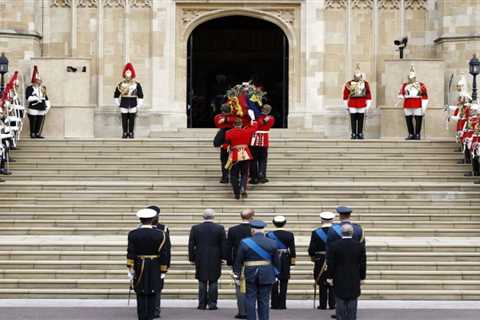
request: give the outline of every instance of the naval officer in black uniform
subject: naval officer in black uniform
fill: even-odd
[[[166,237],[166,241],[164,247],[166,251],[166,260],[167,268],[170,269],[171,259],[171,244],[169,230],[167,226],[159,222],[160,208],[157,206],[153,205],[146,208],[152,209],[156,212],[156,216],[154,217],[153,224],[154,228],[158,229],[165,232]],[[157,293],[155,310],[154,314],[156,318],[160,318],[161,304],[161,292],[164,287],[165,273],[163,273],[160,282],[160,292]]]
[[[277,277],[278,281],[272,286],[271,301],[271,309],[280,309],[278,310],[286,309],[286,305],[288,282],[290,278],[290,272],[291,266],[295,265],[296,257],[294,233],[283,229],[287,222],[286,218],[280,215],[274,217],[273,222],[274,226],[278,229],[271,231],[266,234],[267,237],[277,242],[278,261],[280,262],[279,273]]]
[[[257,314],[256,306],[258,302],[258,320],[269,320],[269,302],[272,285],[276,282],[279,267],[277,245],[275,241],[268,238],[264,235],[263,230],[267,224],[260,220],[253,220],[250,224],[252,232],[252,237],[243,239],[240,244],[234,267],[234,274],[240,281],[242,289],[246,286],[246,308],[248,320],[257,320]]]
[[[137,311],[139,320],[150,320],[154,319],[154,315],[156,296],[160,291],[160,281],[164,274],[168,271],[167,264],[167,258],[169,254],[164,246],[167,240],[165,232],[153,227],[153,220],[156,215],[156,211],[152,209],[142,209],[137,212],[137,216],[140,220],[142,225],[138,228],[129,232],[128,237],[127,260],[128,274],[132,287],[135,291],[137,296]]]
[[[314,263],[314,286],[319,288],[319,304],[317,308],[322,310],[326,309],[328,304],[329,309],[335,309],[335,295],[333,287],[327,283],[327,277],[326,244],[329,230],[335,217],[335,214],[331,212],[321,212],[320,217],[322,223],[320,227],[312,231],[308,252],[311,259]]]
[[[341,227],[345,224],[351,224],[353,228],[353,239],[359,242],[365,246],[365,240],[364,233],[362,227],[358,224],[351,222],[351,214],[353,210],[350,207],[341,206],[336,208],[336,210],[339,215],[340,222],[332,224],[331,228],[329,230],[327,240],[327,250],[328,252],[328,247],[338,240],[342,239],[341,231]]]

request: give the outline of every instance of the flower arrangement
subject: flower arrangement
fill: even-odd
[[[267,93],[263,91],[261,87],[256,87],[253,83],[249,82],[244,82],[244,83],[236,85],[227,91],[226,95],[227,97],[227,103],[230,105],[233,115],[243,118],[248,116],[248,111],[252,110],[256,117],[261,113],[260,109],[263,104],[263,99]]]

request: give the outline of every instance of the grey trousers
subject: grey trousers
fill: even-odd
[[[336,302],[336,319],[339,320],[356,320],[357,318],[357,307],[358,299],[354,299],[346,300],[345,300],[338,297],[335,298]]]
[[[235,284],[235,290],[237,302],[238,312],[239,315],[246,315],[246,310],[245,293],[241,293],[240,290],[240,285]]]

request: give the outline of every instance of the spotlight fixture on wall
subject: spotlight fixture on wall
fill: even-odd
[[[404,50],[407,46],[408,41],[408,37],[404,37],[402,38],[394,41],[394,45],[398,47],[398,51],[400,52],[400,59],[403,59],[404,57]]]
[[[68,71],[66,72],[77,72],[78,69],[72,66],[67,66],[66,70]]]

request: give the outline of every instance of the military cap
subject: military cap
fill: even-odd
[[[157,212],[153,209],[147,208],[142,209],[138,210],[136,214],[138,218],[145,218],[143,219],[154,218],[157,214]]]
[[[287,222],[286,221],[286,217],[282,215],[278,215],[273,218],[273,223],[279,223],[279,224]]]
[[[320,215],[321,219],[326,220],[333,220],[335,218],[335,214],[331,212],[322,212]]]
[[[251,228],[258,229],[264,229],[267,225],[264,221],[260,220],[254,220],[250,222],[250,224]]]
[[[343,215],[344,214],[350,214],[352,213],[352,209],[348,207],[344,206],[340,206],[336,208],[336,210],[338,213]]]
[[[150,206],[148,206],[147,209],[151,209],[155,211],[157,215],[159,215],[161,210],[160,209],[158,206],[152,205]]]

